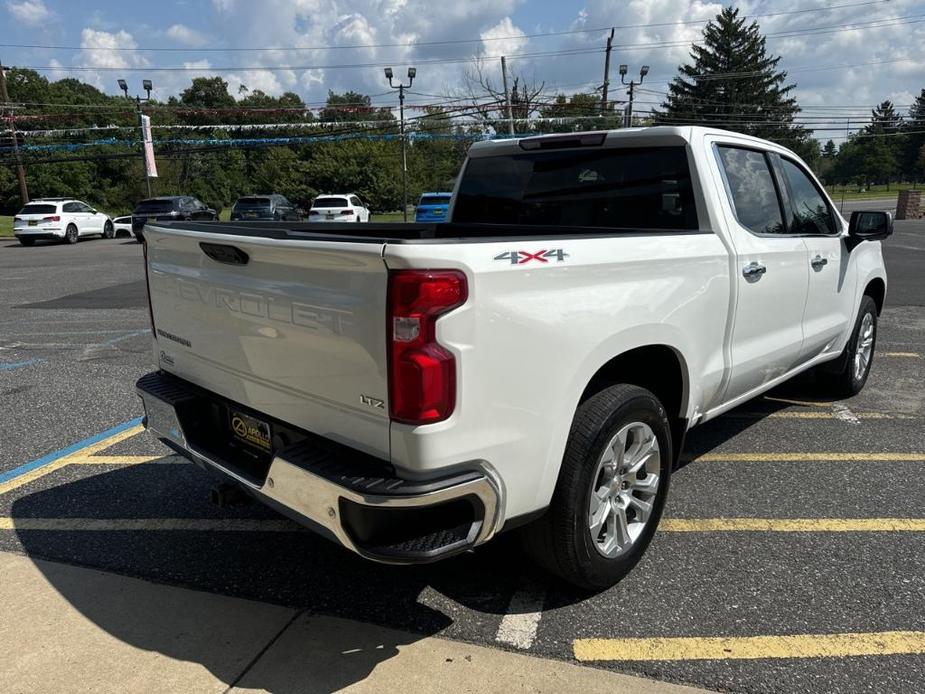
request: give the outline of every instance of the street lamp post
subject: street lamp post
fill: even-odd
[[[629,98],[624,120],[624,127],[632,127],[632,113],[634,94],[634,87],[641,85],[645,77],[648,73],[649,69],[649,65],[643,65],[640,70],[640,79],[637,83],[632,80],[626,82],[625,77],[628,71],[626,63],[619,66],[619,73],[621,77],[621,83],[625,85],[629,86]]]
[[[409,82],[406,86],[400,82],[397,85],[393,83],[393,71],[391,67],[385,67],[384,72],[385,76],[388,80],[391,88],[399,90],[400,114],[400,134],[402,165],[402,184],[403,214],[404,222],[407,222],[407,164],[403,106],[404,104],[404,89],[410,88],[416,75],[416,68],[409,67],[407,73]]]
[[[148,176],[147,166],[145,158],[144,134],[142,103],[151,100],[151,93],[153,86],[151,80],[145,79],[142,83],[143,88],[146,92],[146,97],[142,98],[136,94],[135,101],[137,118],[142,135],[142,159],[145,175],[145,179],[147,190],[147,195],[149,198],[153,196],[150,176]],[[127,82],[123,79],[118,79],[118,84],[127,99],[131,99],[128,93],[128,87]]]

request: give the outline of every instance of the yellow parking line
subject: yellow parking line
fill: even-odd
[[[887,631],[886,632],[732,637],[625,638],[609,639],[578,639],[573,642],[573,652],[578,661],[629,661],[792,658],[804,658],[893,655],[925,653],[925,631]]]
[[[738,453],[728,453],[719,452],[704,454],[696,457],[684,456],[681,460],[697,462],[848,462],[852,461],[875,462],[882,462],[925,461],[925,452],[896,453],[892,452],[812,452]]]
[[[181,518],[50,518],[0,517],[0,530],[43,531],[218,531],[241,532],[289,532],[302,530],[301,526],[286,520]]]
[[[829,407],[831,403],[811,401],[799,400],[775,397],[764,395],[763,399],[775,402],[778,402],[786,404],[810,407]]]
[[[925,532],[925,518],[788,518],[784,519],[770,518],[700,518],[694,519],[666,518],[661,520],[658,530],[668,532],[733,532],[737,531],[780,532]]]
[[[58,459],[51,463],[38,468],[32,471],[14,478],[0,485],[0,494],[16,489],[64,467],[77,459],[83,458],[110,447],[145,430],[140,424],[106,438],[71,454]]]
[[[914,352],[887,352],[883,353],[879,353],[878,356],[886,357],[899,358],[914,358],[918,359],[922,358],[921,354]]]

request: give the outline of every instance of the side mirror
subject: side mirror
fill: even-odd
[[[893,217],[889,212],[881,211],[853,211],[850,218],[848,232],[849,236],[859,242],[861,241],[880,240],[889,237],[893,232]]]

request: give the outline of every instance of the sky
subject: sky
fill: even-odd
[[[508,55],[509,72],[554,94],[594,89],[603,83],[603,48],[610,27],[615,27],[611,99],[626,99],[615,68],[623,62],[637,79],[640,65],[650,65],[650,71],[637,95],[636,111],[657,105],[679,64],[688,60],[690,42],[700,39],[704,21],[716,16],[724,4],[699,0],[589,0],[585,2],[517,0],[187,0],[130,2],[123,0],[0,0],[0,59],[4,64],[39,68],[48,78],[77,77],[111,93],[118,93],[117,78],[127,79],[134,94],[145,77],[152,80],[159,100],[180,92],[194,76],[221,74],[236,97],[246,94],[242,86],[276,95],[294,90],[308,103],[322,103],[328,90],[370,93],[376,105],[394,102],[381,68],[391,65],[401,77],[412,64],[418,71],[408,103],[430,103],[460,92],[466,72],[473,73],[478,55],[485,75],[496,84],[500,82],[499,55]],[[780,65],[797,85],[795,94],[807,117],[851,118],[887,98],[905,108],[925,86],[925,0],[759,0],[732,3],[758,22],[768,38],[768,51],[783,56]]]

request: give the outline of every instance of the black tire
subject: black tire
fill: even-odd
[[[20,237],[18,240],[21,245],[26,247],[30,247],[34,245],[36,239],[24,237]]]
[[[74,244],[78,243],[79,239],[79,232],[77,227],[73,224],[69,224],[66,229],[66,233],[64,239],[65,242],[69,244]]]
[[[868,378],[875,353],[877,329],[877,307],[875,301],[865,294],[862,298],[855,325],[850,338],[843,352],[835,361],[819,366],[816,372],[817,380],[825,394],[838,397],[850,397],[859,393],[863,388]],[[866,332],[865,321],[869,315],[871,330],[869,356],[865,364],[858,365],[858,353],[863,337],[862,333]]]
[[[110,239],[115,238],[115,231],[112,222],[107,220],[104,224],[103,232],[101,238]]]
[[[621,384],[606,389],[590,398],[579,407],[572,424],[556,487],[550,506],[542,517],[520,530],[521,538],[526,553],[542,567],[580,589],[598,591],[611,587],[627,574],[641,558],[657,527],[668,493],[673,457],[670,425],[666,411],[654,394],[637,386]],[[598,462],[615,435],[624,427],[639,421],[650,428],[659,446],[658,464],[659,480],[649,516],[635,540],[615,558],[605,557],[598,549],[589,527],[589,507],[593,485],[597,486]]]

